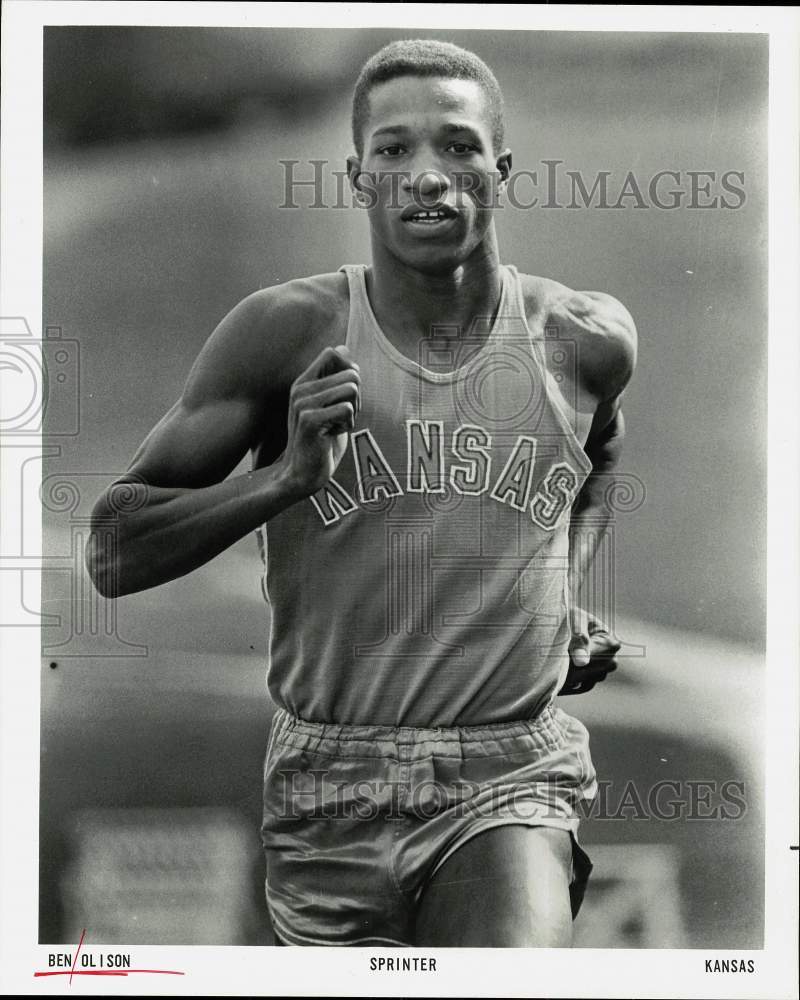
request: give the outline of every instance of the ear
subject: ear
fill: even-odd
[[[496,163],[496,168],[500,176],[499,183],[499,190],[503,190],[507,184],[510,177],[512,164],[512,154],[510,149],[506,148],[497,158]]]
[[[350,154],[346,161],[348,177],[351,189],[355,196],[356,203],[362,207],[371,208],[376,205],[376,182],[374,173],[363,171],[361,159],[355,155]]]
[[[362,172],[361,167],[361,161],[356,155],[351,155],[347,157],[346,165],[349,181],[351,188],[356,194],[360,193],[362,189],[360,185],[360,176]]]

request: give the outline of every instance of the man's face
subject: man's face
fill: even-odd
[[[485,95],[477,82],[457,79],[404,76],[376,85],[369,94],[370,113],[364,128],[362,159],[349,161],[351,180],[362,193],[368,208],[373,235],[395,256],[411,266],[430,272],[450,270],[467,259],[483,240],[489,227],[498,190],[509,174],[510,152],[495,157]]]

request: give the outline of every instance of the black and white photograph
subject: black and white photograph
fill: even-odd
[[[211,995],[796,997],[798,830],[797,40],[798,14],[773,8],[666,8],[335,4],[11,3],[3,42],[2,534],[2,967],[3,993]]]

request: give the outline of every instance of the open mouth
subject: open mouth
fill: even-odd
[[[453,217],[442,210],[438,210],[430,211],[426,210],[413,213],[406,221],[410,221],[415,223],[430,224],[434,224]]]
[[[436,207],[428,208],[418,208],[409,205],[403,212],[401,217],[403,222],[416,226],[433,229],[453,221],[458,213],[449,204]]]

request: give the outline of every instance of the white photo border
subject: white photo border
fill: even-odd
[[[798,845],[798,627],[800,548],[800,429],[796,391],[800,374],[798,290],[800,215],[798,199],[798,63],[800,14],[793,8],[762,7],[515,5],[32,2],[8,0],[3,5],[2,76],[2,260],[0,317],[26,317],[35,338],[42,334],[42,30],[44,25],[114,24],[318,27],[451,27],[457,14],[459,28],[488,29],[517,24],[520,30],[719,32],[762,32],[770,35],[769,170],[769,319],[767,712],[766,751],[766,909],[764,950],[718,954],[757,960],[754,975],[719,978],[703,973],[703,952],[695,950],[631,951],[430,950],[438,959],[436,973],[387,974],[370,971],[370,949],[312,949],[312,955],[290,948],[135,947],[138,966],[183,969],[184,976],[81,981],[33,979],[49,948],[38,944],[38,872],[40,636],[38,628],[0,628],[0,879],[0,982],[4,993],[56,995],[71,991],[102,994],[253,995],[648,997],[797,997],[797,891]],[[25,596],[30,602],[40,589],[33,551],[41,552],[41,530],[36,517],[22,554],[12,534],[19,524],[20,489],[5,461],[2,466],[2,561],[25,556]],[[17,601],[18,574],[0,572],[3,606]]]

